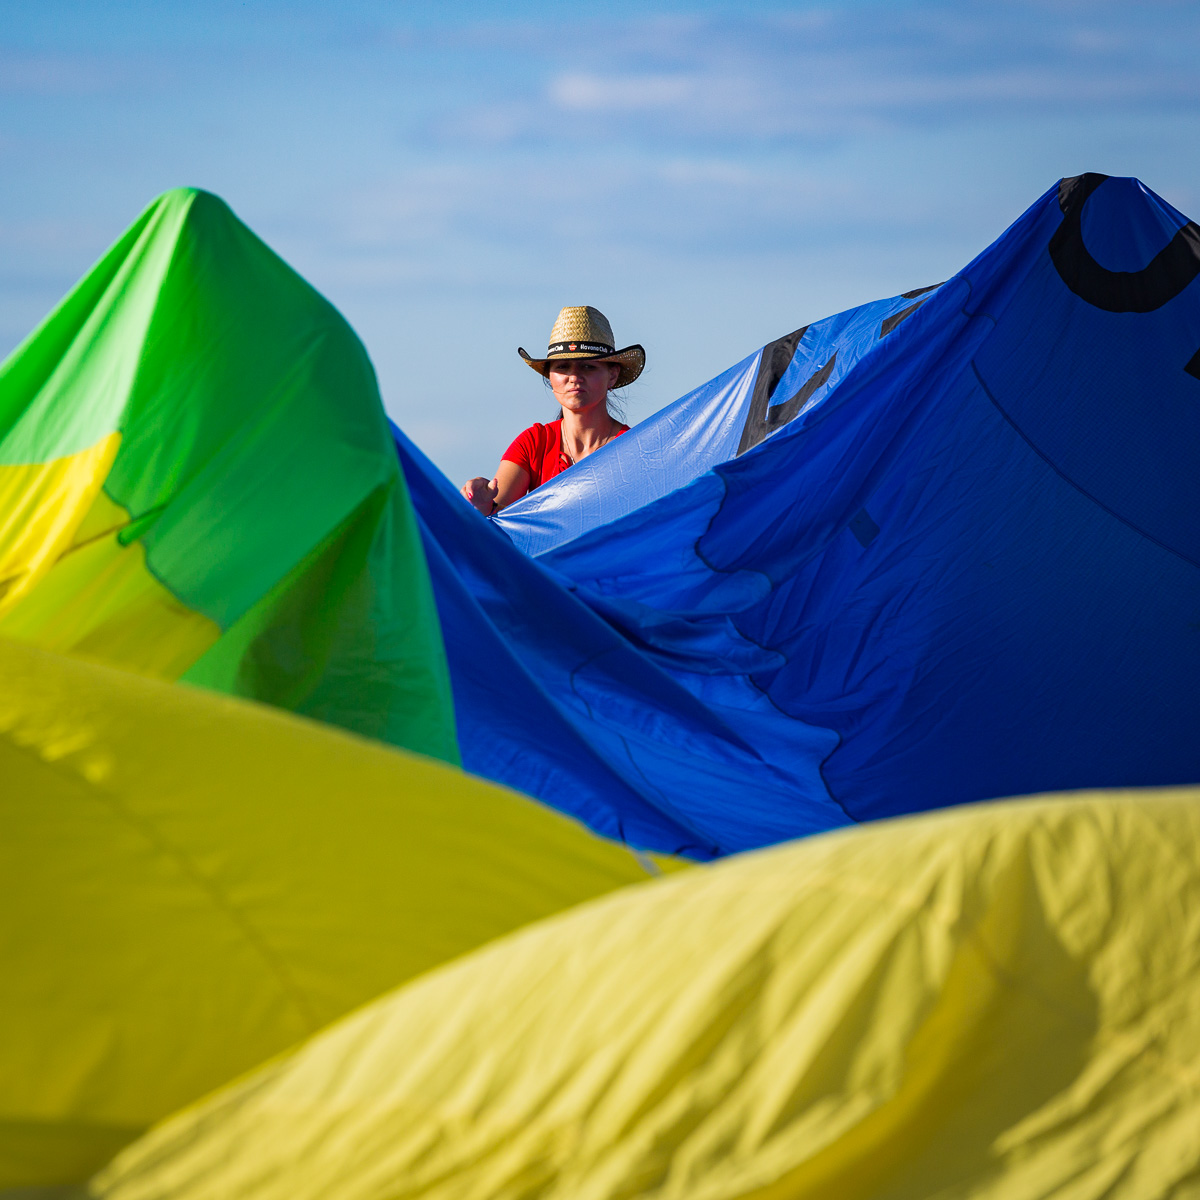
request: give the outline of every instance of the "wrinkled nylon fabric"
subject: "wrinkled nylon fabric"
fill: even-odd
[[[1053,797],[976,806],[846,830],[734,859],[622,892],[520,932],[374,1002],[292,1052],[168,1121],[122,1154],[91,1186],[105,1200],[348,1200],[675,1197],[704,1200],[829,1198],[1146,1200],[1191,1195],[1200,1174],[1200,1008],[1200,792],[1190,790]]]
[[[110,500],[101,488],[103,474],[89,470],[91,486],[85,496],[45,496],[37,489],[23,487],[22,508],[32,499],[39,507],[22,540],[43,559],[46,570],[26,570],[0,620],[0,635],[59,652],[71,652],[118,664],[126,669],[164,679],[176,679],[188,670],[220,637],[220,628],[208,618],[182,604],[147,568],[144,545],[137,538],[124,543],[121,536],[130,523],[129,512]],[[45,535],[40,526],[51,523],[73,533],[65,545]],[[7,472],[21,476],[58,467],[62,459],[43,467],[0,467],[0,476]],[[92,455],[86,452],[69,459],[73,466],[87,466]],[[15,602],[35,585],[37,591],[28,604]]]
[[[0,1189],[81,1182],[148,1125],[397,984],[539,918],[648,876],[630,853],[531,801],[427,758],[396,751],[265,707],[0,640],[0,963]]]
[[[0,467],[0,614],[11,611],[75,541],[72,536],[95,500],[121,441],[118,433],[112,433],[85,451],[46,462]]]
[[[1048,191],[992,246],[945,284],[850,311],[781,340],[562,475],[496,525],[465,508],[397,435],[434,579],[467,765],[646,847],[709,857],[853,822],[1000,796],[1073,788],[1164,785],[1200,779],[1200,405],[1200,230],[1135,180],[1084,176]],[[538,732],[493,716],[485,680],[510,677]],[[567,725],[584,748],[571,762],[552,761],[540,734]]]
[[[448,675],[421,545],[367,354],[340,314],[238,221],[219,198],[182,188],[159,197],[0,369],[0,634],[166,678],[179,677],[288,708],[453,762],[458,760]]]
[[[694,481],[698,476],[738,455],[762,365],[761,350],[656,414],[498,514],[494,520],[524,552],[535,557],[628,514]],[[913,296],[901,296],[864,305],[806,326],[770,397],[770,413],[776,413],[801,393],[804,412],[819,403],[876,344],[882,323],[914,308]]]
[[[817,772],[835,742],[827,731],[781,717],[748,685],[706,702],[646,655],[636,641],[620,635],[564,582],[530,559],[462,502],[455,489],[397,428],[393,431],[418,519],[445,639],[464,768],[530,794],[581,820],[600,833],[646,849],[700,859],[845,823],[845,814],[828,800]],[[767,736],[785,751],[766,762],[755,742]],[[497,704],[497,680],[503,680],[503,703]]]

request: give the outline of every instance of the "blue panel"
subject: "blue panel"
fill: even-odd
[[[423,526],[447,642],[466,764],[645,847],[709,856],[859,820],[1044,789],[1193,783],[1200,778],[1200,287],[1200,230],[1135,181],[1086,176],[1049,191],[986,252],[938,289],[860,307],[770,346],[565,475],[556,492],[505,519],[516,543],[471,510],[402,442],[405,466]],[[762,440],[742,436],[754,419]]]
[[[541,799],[604,834],[641,848],[705,858],[847,823],[847,817],[828,797],[818,768],[837,740],[831,733],[777,713],[744,676],[710,703],[680,684],[606,623],[600,611],[583,603],[568,584],[525,556],[497,527],[467,506],[449,483],[393,425],[401,461],[419,519],[449,662],[464,768]],[[768,731],[781,749],[777,764],[765,762],[748,738]],[[725,815],[734,802],[741,814],[733,826]]]
[[[686,485],[711,468],[736,456],[761,356],[757,352],[669,406],[509,507],[495,519],[518,546],[529,555],[539,555],[630,513]],[[803,399],[806,412],[820,404],[879,339],[888,319],[920,306],[924,299],[901,296],[870,303],[808,325],[791,361],[768,400],[772,409],[788,403],[829,364],[828,374]]]

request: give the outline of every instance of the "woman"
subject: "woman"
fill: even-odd
[[[616,351],[611,326],[602,313],[589,306],[563,307],[552,329],[546,358],[534,359],[521,347],[518,352],[527,364],[546,378],[561,408],[561,417],[547,424],[536,423],[521,433],[505,453],[494,478],[475,477],[463,485],[461,493],[481,513],[491,516],[630,428],[609,414],[608,393],[635,380],[644,368],[645,353],[639,344]]]

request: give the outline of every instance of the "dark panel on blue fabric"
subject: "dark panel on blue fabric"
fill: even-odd
[[[879,527],[869,514],[866,509],[861,509],[851,520],[848,527],[863,548],[868,548],[880,532]]]
[[[767,431],[771,432],[794,419],[809,401],[816,391],[827,383],[831,376],[837,361],[836,350],[827,361],[813,373],[793,395],[780,403],[772,403],[767,410],[765,421]]]
[[[1108,177],[1095,173],[1061,181],[1058,199],[1065,217],[1050,242],[1050,256],[1062,279],[1073,292],[1093,306],[1115,313],[1150,313],[1163,306],[1180,294],[1200,273],[1200,229],[1193,222],[1182,221],[1165,246],[1136,270],[1110,270],[1099,263],[1085,244],[1083,225],[1085,206],[1096,191],[1108,181]],[[1155,212],[1137,225],[1154,227]],[[1115,180],[1109,186],[1135,183],[1131,180]]]
[[[750,404],[737,452],[741,454],[761,441],[768,434],[767,415],[768,406],[779,382],[792,362],[798,345],[805,333],[807,327],[803,327],[769,344],[762,350]]]
[[[880,327],[879,337],[882,338],[890,333],[903,321],[919,309],[925,301],[921,301],[902,310],[894,315],[884,319]]]
[[[903,299],[914,299],[935,290],[943,285],[939,284],[929,285],[912,290],[901,294]]]

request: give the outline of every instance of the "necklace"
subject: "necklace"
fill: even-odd
[[[560,425],[560,453],[562,458],[570,465],[575,465],[577,461],[568,451],[562,427]],[[616,436],[615,430],[600,440],[590,453],[604,445]]]

